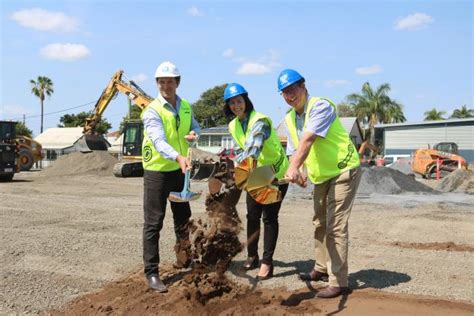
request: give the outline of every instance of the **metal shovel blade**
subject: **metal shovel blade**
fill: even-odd
[[[187,202],[198,199],[201,195],[201,192],[194,192],[190,191],[190,177],[191,169],[188,169],[185,174],[185,177],[183,189],[181,192],[170,192],[169,197],[168,195],[168,200],[172,202],[176,202],[180,203]]]
[[[251,191],[259,188],[264,187],[271,185],[275,178],[275,173],[274,168],[270,165],[266,165],[257,168],[252,171],[248,177],[246,190]]]
[[[168,200],[172,202],[176,202],[180,203],[187,202],[198,199],[201,195],[203,193],[199,192],[183,191],[181,192],[170,192],[169,197],[168,195]]]

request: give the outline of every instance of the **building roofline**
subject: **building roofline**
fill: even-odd
[[[375,125],[375,128],[383,128],[398,127],[402,127],[424,125],[443,125],[452,123],[469,122],[474,122],[474,118],[466,118],[464,119],[451,119],[435,121],[426,121],[414,123],[404,123],[384,124],[379,124]]]

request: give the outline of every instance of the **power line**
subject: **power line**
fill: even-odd
[[[97,101],[92,101],[87,103],[73,107],[57,111],[53,112],[45,113],[44,112],[43,117],[46,116],[59,113],[68,111],[74,109],[86,106],[88,106],[96,102]],[[41,115],[33,115],[31,116],[24,116],[20,118],[11,119],[16,121],[21,120],[41,117]]]

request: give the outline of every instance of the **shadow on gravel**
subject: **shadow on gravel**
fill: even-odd
[[[397,285],[401,283],[410,282],[411,278],[408,274],[393,271],[373,269],[369,269],[367,270],[361,270],[357,272],[349,274],[349,287],[353,289],[359,289],[370,288],[381,289]]]

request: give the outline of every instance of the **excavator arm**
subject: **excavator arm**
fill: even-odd
[[[120,92],[124,94],[138,107],[143,110],[148,104],[152,102],[153,98],[148,95],[137,85],[132,81],[127,81],[122,80],[123,70],[118,70],[113,76],[107,86],[102,93],[95,106],[93,114],[88,118],[86,120],[83,133],[87,135],[90,134],[94,134],[96,125],[102,116],[103,113],[113,98]]]
[[[122,79],[123,74],[123,70],[118,70],[112,77],[96,103],[92,115],[88,118],[86,120],[83,131],[84,136],[79,142],[82,151],[101,150],[107,150],[106,140],[101,135],[97,135],[95,128],[97,124],[100,120],[104,112],[111,101],[119,92],[125,94],[132,102],[134,104],[143,110],[148,104],[152,102],[153,98],[147,94],[136,84],[130,80],[126,81]]]

